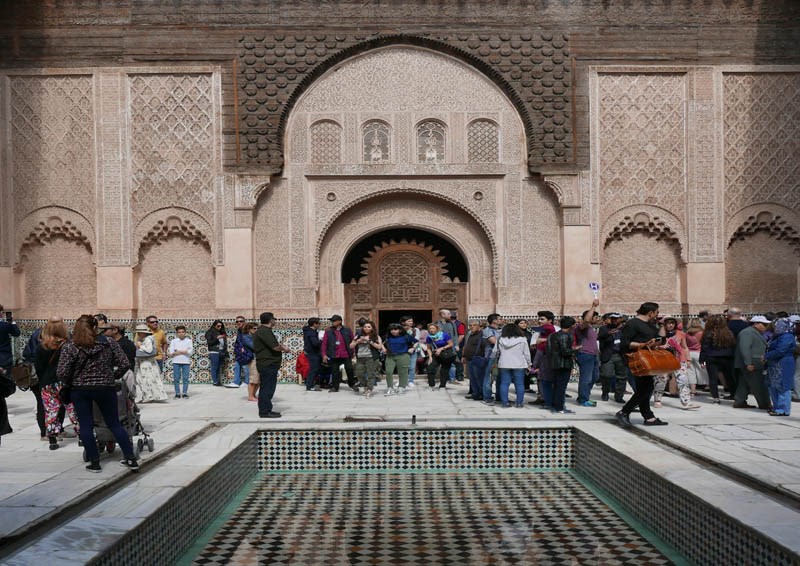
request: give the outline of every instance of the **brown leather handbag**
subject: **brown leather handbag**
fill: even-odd
[[[669,350],[661,349],[642,348],[626,354],[629,369],[634,376],[646,376],[667,374],[676,371],[680,368],[680,363],[676,356]]]

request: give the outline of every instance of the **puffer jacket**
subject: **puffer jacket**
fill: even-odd
[[[114,387],[115,379],[122,376],[130,367],[129,361],[123,350],[115,340],[109,340],[104,336],[99,336],[91,347],[76,346],[73,342],[67,342],[62,349],[56,373],[58,380],[64,383],[70,383],[73,389],[102,389]]]

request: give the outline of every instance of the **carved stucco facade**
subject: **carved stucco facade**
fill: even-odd
[[[797,308],[800,210],[800,69],[794,67],[654,66],[597,66],[588,69],[591,165],[588,170],[530,174],[529,137],[517,104],[479,69],[448,53],[396,44],[354,55],[315,78],[292,108],[284,127],[285,158],[280,176],[223,168],[220,71],[214,66],[47,69],[3,72],[0,76],[0,172],[0,302],[29,318],[101,309],[122,316],[158,312],[163,316],[220,316],[271,310],[285,317],[342,312],[344,303],[341,267],[345,257],[362,239],[386,229],[407,227],[427,231],[455,244],[470,270],[467,305],[471,317],[496,311],[527,316],[542,308],[575,313],[591,300],[588,281],[601,282],[605,307],[630,311],[643,300],[659,300],[670,313],[733,301],[747,309]],[[365,124],[380,123],[385,136],[379,158],[367,163]],[[44,282],[60,273],[69,279],[55,294]],[[774,273],[767,290],[758,291],[758,273]],[[436,124],[437,139],[421,136],[420,124]]]

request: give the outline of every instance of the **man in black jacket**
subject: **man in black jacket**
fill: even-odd
[[[321,347],[323,362],[330,365],[333,376],[333,383],[329,392],[338,392],[341,379],[341,367],[344,366],[348,381],[348,385],[355,391],[359,390],[356,382],[352,362],[352,352],[349,345],[353,340],[352,330],[343,326],[343,318],[339,315],[335,315],[330,318],[331,326],[327,328],[323,337]]]
[[[598,336],[600,347],[600,370],[602,385],[602,401],[609,401],[609,392],[613,389],[615,402],[624,403],[624,396],[627,379],[627,366],[620,351],[621,333],[620,321],[623,316],[618,313],[610,313],[603,315],[604,325],[599,329]]]
[[[560,322],[561,329],[547,338],[547,356],[553,377],[553,399],[551,412],[562,414],[571,414],[575,412],[565,408],[565,395],[571,372],[574,366],[575,355],[580,349],[573,349],[573,335],[571,331],[576,323],[575,318],[568,316],[563,316]]]
[[[321,350],[321,340],[319,336],[320,319],[316,317],[311,317],[303,329],[303,337],[304,345],[303,350],[309,362],[309,370],[306,378],[305,385],[307,391],[321,391],[320,385],[315,383],[320,369],[322,359]]]

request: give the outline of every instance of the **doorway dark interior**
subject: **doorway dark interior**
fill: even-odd
[[[432,316],[432,311],[428,310],[380,310],[378,314],[379,319],[377,323],[379,327],[379,332],[381,336],[385,336],[388,325],[394,322],[399,322],[399,319],[403,316],[412,316],[415,324],[422,322],[428,323],[431,322]]]

